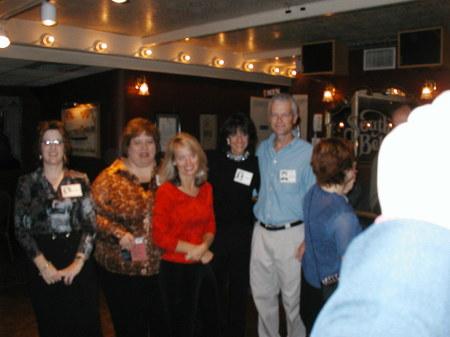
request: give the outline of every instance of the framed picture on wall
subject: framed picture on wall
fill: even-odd
[[[161,151],[164,152],[170,139],[176,134],[181,131],[180,120],[179,115],[175,113],[156,113],[156,124],[158,128],[160,133],[160,137]]]
[[[61,119],[65,126],[66,130],[69,134],[73,149],[72,154],[75,156],[96,157],[100,157],[100,105],[96,103],[70,103],[63,106]]]
[[[213,114],[200,114],[200,142],[202,146],[205,150],[212,149],[216,149],[217,139],[217,115]]]

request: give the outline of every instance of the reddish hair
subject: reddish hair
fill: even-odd
[[[315,145],[313,151],[311,165],[317,179],[317,184],[326,186],[335,184],[339,185],[344,183],[346,178],[346,171],[352,168],[355,158],[353,147],[351,142],[344,138],[338,137],[334,137],[332,138],[325,138]]]

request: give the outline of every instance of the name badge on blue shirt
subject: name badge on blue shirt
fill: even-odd
[[[234,181],[242,184],[248,186],[250,186],[252,180],[253,174],[254,173],[244,170],[238,168],[236,171],[234,178]]]
[[[279,177],[281,183],[296,183],[296,170],[290,169],[286,169],[284,170],[280,170]]]

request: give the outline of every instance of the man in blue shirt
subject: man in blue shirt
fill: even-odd
[[[382,214],[373,225],[351,243],[344,256],[338,287],[319,315],[312,332],[312,337],[375,337],[384,336],[407,337],[450,337],[450,219],[449,212],[450,168],[448,127],[450,123],[450,91],[445,91],[430,104],[414,109],[405,123],[398,126],[388,134],[381,145],[378,167],[378,192]]]
[[[269,123],[274,133],[266,141],[262,142],[257,151],[260,169],[261,181],[258,200],[254,208],[254,213],[257,219],[253,233],[250,275],[252,293],[259,314],[258,327],[259,337],[279,337],[279,308],[278,295],[281,291],[286,316],[288,337],[298,337],[304,335],[304,328],[299,315],[300,281],[300,274],[301,266],[299,261],[298,250],[304,239],[303,214],[303,198],[307,191],[315,182],[315,177],[310,166],[312,146],[298,137],[294,132],[294,127],[298,118],[298,108],[294,99],[289,94],[278,94],[272,98],[269,104]]]

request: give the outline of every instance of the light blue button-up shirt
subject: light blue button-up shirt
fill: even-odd
[[[276,152],[274,148],[274,144],[275,134],[272,134],[266,141],[262,142],[257,151],[261,178],[261,184],[257,202],[254,207],[254,213],[257,219],[264,223],[276,226],[299,220],[303,220],[303,200],[306,193],[316,180],[311,168],[310,164],[312,152],[312,145],[305,141],[296,137],[288,145]]]

